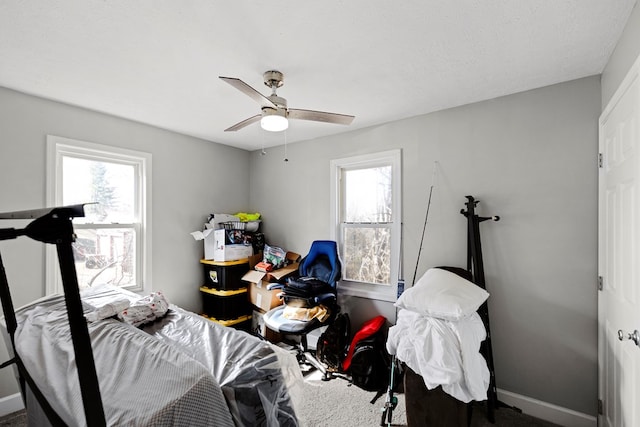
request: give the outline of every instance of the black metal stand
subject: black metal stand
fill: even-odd
[[[0,219],[36,219],[19,231],[13,228],[0,229],[0,240],[14,239],[20,236],[26,236],[41,242],[56,245],[63,284],[65,301],[73,344],[80,388],[87,425],[101,427],[106,425],[104,412],[87,323],[83,312],[73,254],[72,243],[76,241],[71,218],[84,216],[84,204],[62,207],[0,214]],[[24,376],[32,389],[35,387],[34,394],[54,425],[61,423],[60,418],[51,408],[33,382],[15,350],[14,335],[17,324],[5,272],[0,257],[0,295],[2,299],[2,305],[20,374]],[[24,379],[20,382],[24,392]]]
[[[460,213],[464,215],[468,221],[467,244],[467,269],[472,275],[474,283],[486,290],[480,236],[479,223],[488,220],[498,221],[500,216],[486,217],[479,217],[475,212],[475,207],[479,201],[475,200],[473,196],[465,196],[469,200],[465,203],[466,210],[462,209]],[[494,363],[492,350],[488,308],[487,301],[479,308],[478,312],[483,321],[487,335],[486,339],[482,342],[480,351],[485,358],[487,362],[490,375],[490,383],[487,395],[487,418],[491,423],[495,423],[495,410],[498,406],[497,391],[495,376]]]

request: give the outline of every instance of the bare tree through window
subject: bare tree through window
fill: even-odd
[[[344,191],[343,251],[345,270],[344,279],[367,283],[389,285],[391,281],[391,244],[390,246],[392,215],[392,176],[391,165],[361,169],[345,170],[343,175]]]

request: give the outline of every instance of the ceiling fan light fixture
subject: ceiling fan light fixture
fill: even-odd
[[[260,120],[262,128],[267,131],[274,132],[280,132],[288,129],[288,119],[305,120],[326,123],[349,125],[355,117],[351,115],[342,114],[311,110],[293,109],[288,108],[286,99],[277,95],[276,89],[282,86],[284,77],[282,73],[276,70],[272,70],[264,73],[263,77],[265,85],[272,89],[272,94],[268,96],[264,96],[258,91],[238,78],[219,76],[222,80],[259,103],[261,106],[261,114],[257,114],[246,119],[226,129],[225,132],[234,131],[239,130]]]
[[[288,120],[285,115],[285,110],[278,110],[270,108],[264,108],[262,116],[260,123],[262,128],[267,131],[274,132],[278,132],[286,130],[288,127]]]

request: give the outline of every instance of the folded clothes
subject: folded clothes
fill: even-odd
[[[123,321],[137,327],[147,323],[149,323],[165,315],[169,307],[169,303],[165,296],[160,292],[155,292],[133,303],[127,308],[118,313],[118,318]]]
[[[283,310],[283,317],[290,320],[294,320],[309,321],[316,318],[321,322],[326,321],[330,315],[329,311],[326,306],[321,305],[310,308],[297,307],[293,307],[286,305]]]
[[[129,307],[130,303],[129,300],[124,299],[120,299],[104,305],[86,314],[85,318],[90,322],[94,322],[108,318],[116,315]]]

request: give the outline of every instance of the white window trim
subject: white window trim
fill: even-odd
[[[109,157],[139,164],[141,194],[137,194],[140,210],[141,225],[140,230],[140,259],[137,266],[141,271],[139,275],[141,282],[137,287],[126,288],[136,292],[150,293],[151,289],[152,270],[151,255],[152,242],[151,237],[151,197],[152,155],[148,153],[67,138],[47,134],[47,207],[59,206],[62,202],[61,180],[62,174],[61,163],[62,155],[67,154],[81,155],[89,158],[93,156],[99,157]],[[45,258],[46,266],[45,287],[46,295],[63,292],[56,249],[53,245],[47,245]]]
[[[392,165],[392,203],[393,215],[391,243],[392,252],[391,257],[391,286],[341,280],[338,285],[340,294],[392,302],[396,302],[397,290],[397,282],[400,265],[401,227],[402,218],[401,205],[401,149],[387,151],[331,160],[330,165],[330,177],[331,181],[330,200],[330,239],[337,241],[340,248],[339,236],[340,232],[340,209],[338,198],[340,194],[341,178],[341,169],[372,167],[380,165]]]

